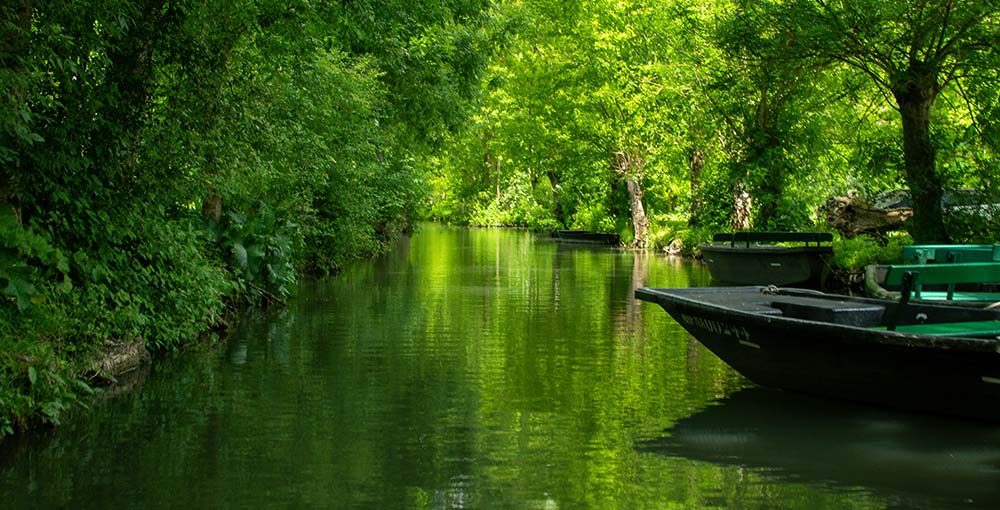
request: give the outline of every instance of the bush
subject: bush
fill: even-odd
[[[24,428],[37,423],[59,424],[63,411],[74,405],[80,404],[81,397],[94,392],[87,384],[73,376],[74,370],[49,342],[34,338],[12,336],[10,330],[0,330],[0,438],[13,433],[16,428]]]
[[[833,261],[836,266],[850,272],[858,272],[863,270],[865,266],[875,264],[885,264],[897,262],[901,259],[903,245],[912,244],[912,239],[907,234],[899,232],[885,240],[865,235],[861,235],[848,239],[838,239],[833,243],[834,253]]]
[[[298,226],[288,221],[281,221],[269,206],[261,203],[254,215],[248,216],[236,211],[228,211],[218,222],[211,217],[208,221],[208,229],[225,265],[235,277],[243,299],[254,305],[276,300],[283,301],[291,294],[297,278],[297,274],[293,258],[297,248],[302,242],[302,234]]]

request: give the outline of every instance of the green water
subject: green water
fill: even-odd
[[[708,273],[697,263],[613,249],[561,244],[525,231],[452,229],[429,225],[385,257],[356,265],[337,278],[304,284],[291,307],[271,317],[243,319],[223,346],[153,364],[143,383],[72,418],[57,430],[20,438],[0,446],[0,508],[72,508],[605,509],[766,509],[999,508],[1000,437],[987,427],[912,419],[886,413],[801,403],[774,392],[741,389],[751,385],[685,334],[660,308],[633,299],[635,287],[708,285]]]

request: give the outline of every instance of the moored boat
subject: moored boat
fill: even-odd
[[[563,241],[578,242],[613,245],[616,246],[620,244],[620,236],[617,234],[593,232],[578,230],[558,230],[553,233],[553,236]]]
[[[712,243],[698,245],[714,281],[723,284],[750,285],[791,285],[821,288],[828,273],[829,259],[832,255],[832,234],[817,232],[733,232],[714,234]],[[796,243],[796,246],[783,246],[772,243]]]
[[[639,299],[659,304],[687,331],[730,366],[757,384],[848,400],[1000,422],[1000,311],[941,305],[842,296],[801,289],[779,289],[771,287],[712,287],[675,289],[641,288],[634,295]]]

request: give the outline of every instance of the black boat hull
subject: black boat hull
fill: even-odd
[[[995,340],[934,338],[860,327],[757,313],[704,303],[697,298],[698,293],[705,294],[710,289],[672,289],[669,296],[654,294],[659,289],[641,289],[635,293],[641,299],[658,303],[693,336],[726,363],[757,384],[836,398],[1000,422],[1000,359]],[[711,292],[755,292],[753,288],[715,289]]]
[[[576,230],[558,230],[553,233],[553,236],[563,241],[583,243],[604,244],[612,246],[616,246],[620,244],[620,236],[617,234],[602,233]]]
[[[712,244],[703,244],[698,247],[714,281],[721,284],[797,286],[820,289],[828,273],[828,259],[832,254],[832,250],[829,246],[786,247],[763,245],[737,246]]]

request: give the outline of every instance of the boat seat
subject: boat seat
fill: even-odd
[[[737,296],[733,299],[723,299],[719,300],[720,304],[726,307],[735,309],[744,312],[762,315],[783,315],[780,309],[772,307],[769,300],[753,299],[747,299],[742,296]]]
[[[759,315],[781,316],[783,314],[782,310],[769,305],[768,303],[744,303],[739,308],[740,310],[745,311]]]
[[[902,258],[905,263],[927,264],[932,263],[958,263],[981,262],[1000,262],[1000,244],[985,244],[983,245],[912,245],[904,246]]]
[[[903,301],[907,301],[910,297],[917,299],[930,299],[922,289],[923,285],[934,284],[947,285],[947,291],[934,296],[943,295],[946,300],[955,300],[955,294],[964,294],[963,301],[975,301],[979,300],[996,301],[996,293],[956,292],[956,284],[1000,282],[1000,262],[977,262],[972,263],[911,264],[886,266],[885,285],[901,285],[900,295]]]
[[[1000,336],[1000,320],[989,320],[987,321],[978,321],[920,324],[897,325],[894,330],[898,332],[937,336],[964,337],[995,337]],[[871,328],[871,329],[886,330],[885,326]]]
[[[816,299],[806,300],[799,298],[795,300],[774,300],[770,306],[781,310],[785,317],[863,327],[879,323],[884,315],[885,307],[877,304]]]
[[[886,275],[886,284],[900,284],[900,300],[895,312],[889,319],[888,330],[895,330],[911,298],[922,299],[921,284],[947,284],[948,288],[945,294],[946,299],[954,300],[956,283],[979,283],[1000,281],[1000,263],[989,262],[960,264],[956,263],[913,265],[896,265],[888,266],[889,271]],[[994,301],[992,297],[986,301]],[[970,296],[977,293],[968,293]]]

